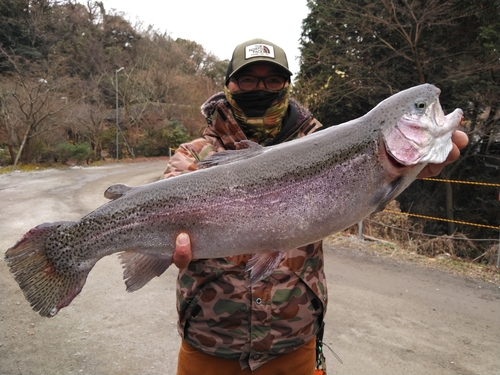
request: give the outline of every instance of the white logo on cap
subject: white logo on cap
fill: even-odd
[[[270,45],[264,44],[255,44],[247,46],[246,45],[245,52],[245,59],[250,59],[256,57],[264,57],[275,58],[275,56],[274,47]]]

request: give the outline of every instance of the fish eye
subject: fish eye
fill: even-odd
[[[419,102],[415,102],[415,107],[418,109],[424,109],[426,108],[426,104],[425,101],[417,101]]]

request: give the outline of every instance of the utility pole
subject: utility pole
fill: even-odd
[[[119,100],[118,93],[119,95],[118,82],[118,72],[119,72],[125,68],[123,66],[115,71],[116,85],[115,83],[116,95],[116,160],[118,160],[119,154],[119,142],[118,138],[119,132]]]

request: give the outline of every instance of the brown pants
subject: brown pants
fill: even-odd
[[[315,367],[315,338],[292,353],[282,355],[275,358],[253,371],[248,368],[242,370],[238,360],[233,360],[221,358],[206,354],[196,349],[183,340],[178,357],[178,362],[177,375],[313,375]]]

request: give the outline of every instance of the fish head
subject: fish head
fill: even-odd
[[[382,130],[386,151],[399,163],[405,166],[433,163],[438,164],[444,162],[452,148],[451,138],[454,131],[459,127],[463,117],[463,111],[457,108],[452,113],[445,115],[441,107],[439,100],[440,89],[430,84],[425,84],[406,90],[387,99],[390,117],[393,121],[384,123]],[[390,99],[395,99],[396,103],[392,103]]]

